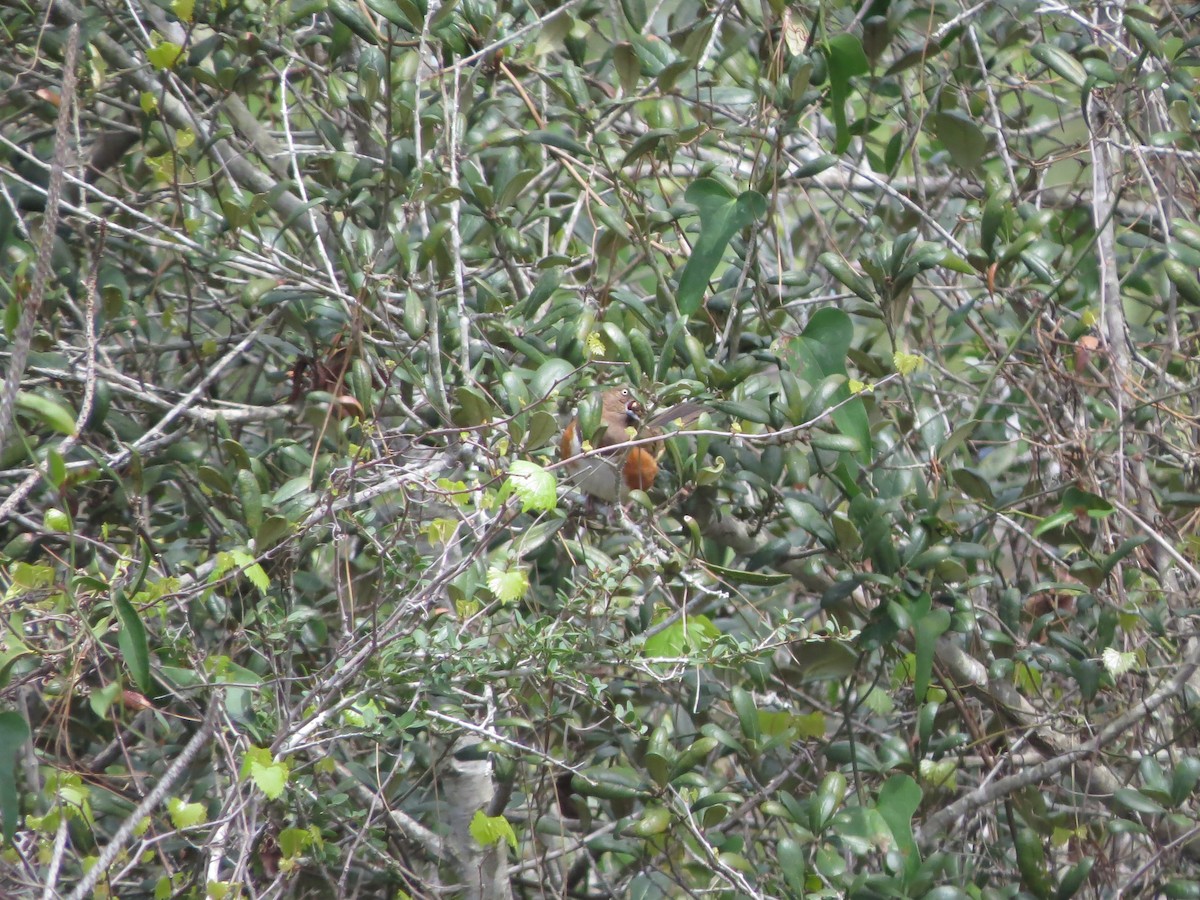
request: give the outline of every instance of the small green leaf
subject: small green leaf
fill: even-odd
[[[312,845],[315,838],[319,838],[319,831],[297,828],[283,828],[279,833],[278,840],[279,848],[285,858],[290,859],[295,859]]]
[[[1178,805],[1188,798],[1200,780],[1200,761],[1195,757],[1188,756],[1179,760],[1173,772],[1169,791],[1173,803]]]
[[[512,463],[509,470],[509,481],[522,503],[522,511],[549,511],[557,506],[557,480],[553,474],[534,462],[523,460],[517,460]]]
[[[1119,651],[1112,647],[1108,647],[1103,651],[1102,658],[1103,665],[1111,676],[1116,677],[1127,673],[1135,668],[1137,664],[1137,654],[1131,651]]]
[[[469,827],[472,836],[482,847],[490,847],[502,840],[506,841],[513,850],[517,850],[517,838],[511,825],[503,815],[491,817],[486,815],[481,808],[474,815]]]
[[[274,759],[269,748],[251,747],[246,751],[239,776],[244,780],[249,779],[269,799],[274,800],[282,796],[290,775],[290,768],[287,763]]]
[[[572,137],[554,132],[536,130],[529,133],[524,137],[525,141],[539,144],[561,150],[578,159],[589,159],[593,154],[581,143]]]
[[[733,569],[707,562],[703,565],[715,575],[732,583],[740,583],[761,586],[768,586],[782,584],[790,580],[793,576],[781,573],[762,572]]]
[[[841,283],[861,299],[869,303],[876,303],[876,298],[869,283],[837,253],[830,251],[825,251],[818,257],[818,261],[825,268]]]
[[[126,597],[123,591],[118,590],[113,597],[113,603],[121,625],[118,635],[118,643],[124,660],[139,689],[144,693],[148,693],[151,688],[148,644],[145,629],[135,609]]]
[[[97,719],[107,718],[108,710],[112,708],[117,698],[121,696],[121,684],[119,679],[91,692],[88,696],[88,703],[91,708],[91,712],[96,714]]]
[[[1053,45],[1045,44],[1038,44],[1030,47],[1030,54],[1038,61],[1073,84],[1077,87],[1083,87],[1087,79],[1087,73],[1081,64],[1073,57],[1063,50]]]
[[[629,833],[635,836],[645,838],[654,836],[662,833],[669,827],[671,820],[671,812],[666,808],[660,805],[648,806],[637,821],[628,829]]]
[[[901,375],[906,376],[910,375],[916,371],[922,366],[923,360],[921,356],[900,351],[896,351],[893,355],[893,363],[896,369]]]
[[[1055,900],[1068,900],[1076,894],[1090,873],[1095,863],[1095,858],[1088,856],[1078,861],[1062,878],[1055,894]]]
[[[207,819],[207,809],[201,802],[186,803],[179,798],[173,797],[168,800],[167,806],[169,815],[174,828],[181,829],[205,823]]]
[[[47,530],[60,533],[67,533],[71,531],[72,525],[70,516],[62,510],[57,508],[48,508],[43,515],[43,524]]]
[[[183,48],[178,44],[168,41],[162,40],[148,49],[146,53],[148,60],[155,69],[160,71],[172,69],[176,64],[183,53]]]
[[[502,569],[496,567],[489,569],[487,576],[488,587],[500,602],[504,604],[512,603],[524,597],[528,591],[530,584],[527,570],[522,568]]]
[[[798,897],[804,896],[806,888],[805,872],[806,868],[806,856],[802,847],[797,841],[789,837],[778,840],[776,847],[776,854],[778,862],[787,883],[793,894]]]
[[[1089,518],[1102,519],[1112,514],[1115,510],[1112,504],[1100,496],[1071,485],[1064,490],[1061,505],[1062,510],[1076,514],[1085,513]]]
[[[228,552],[228,556],[235,566],[240,567],[243,575],[264,595],[270,590],[270,579],[266,572],[250,552],[240,549],[236,549]]]

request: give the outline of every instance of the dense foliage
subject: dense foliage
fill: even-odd
[[[1200,5],[1048,2],[513,0],[5,0],[0,18],[0,367],[0,892],[6,895],[243,897],[1092,896],[1200,896],[1196,506],[1197,369]],[[658,483],[620,505],[586,502],[564,476],[556,436],[569,414],[595,434],[597,385],[629,384],[652,409],[694,399],[707,411],[668,440]]]

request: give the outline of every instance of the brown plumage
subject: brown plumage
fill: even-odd
[[[624,448],[620,446],[638,438],[655,437],[662,434],[661,426],[669,422],[679,421],[684,424],[696,420],[703,410],[701,404],[690,402],[677,404],[646,421],[644,408],[634,397],[629,388],[613,388],[601,394],[601,420],[603,427],[592,437],[593,449],[604,451],[607,447],[616,449],[581,459],[574,459],[584,452],[577,419],[573,419],[565,428],[560,443],[561,458],[567,461],[566,467],[576,485],[587,494],[608,502],[624,500],[630,490],[647,490],[653,483],[658,471],[658,459],[663,449],[662,443],[646,444]]]

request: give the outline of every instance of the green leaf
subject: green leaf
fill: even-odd
[[[914,646],[915,656],[914,693],[918,702],[924,702],[928,690],[937,639],[948,630],[951,624],[950,611],[940,606],[929,610],[930,597],[925,594],[918,603],[926,607],[926,611],[914,622]]]
[[[840,310],[830,307],[817,311],[802,334],[788,345],[800,367],[800,376],[811,384],[819,384],[832,375],[847,375],[845,362],[853,337],[853,325],[848,315]],[[832,402],[843,404],[832,413],[832,420],[842,434],[855,440],[860,448],[858,455],[865,463],[869,458],[872,439],[866,409],[860,397],[852,397],[848,384],[843,384],[829,395]]]
[[[906,881],[914,875],[920,866],[920,857],[911,826],[912,818],[922,799],[922,789],[909,775],[894,775],[881,787],[875,807],[890,829],[897,846],[906,859],[905,866]]]
[[[528,572],[522,568],[503,569],[494,567],[487,572],[487,581],[488,587],[500,602],[504,604],[514,603],[524,597],[528,591],[530,584]]]
[[[661,631],[647,639],[644,649],[644,656],[652,658],[674,658],[679,657],[692,650],[702,649],[722,634],[705,615],[689,615],[686,620],[680,619]]]
[[[282,796],[290,775],[290,768],[287,763],[275,759],[269,749],[251,746],[244,756],[239,776],[244,780],[249,779],[268,799],[275,800]]]
[[[746,191],[735,198],[719,181],[705,178],[696,181],[686,190],[685,199],[698,208],[701,222],[700,234],[679,276],[678,304],[681,315],[688,316],[700,309],[710,279],[721,260],[726,247],[736,233],[764,216],[767,211],[767,200],[756,191]]]
[[[518,459],[511,464],[508,479],[514,491],[522,503],[522,512],[554,510],[557,504],[557,480],[553,474],[534,462]]]
[[[613,59],[617,72],[622,91],[627,95],[634,93],[642,73],[640,60],[632,44],[624,41],[617,44],[613,49]]]
[[[43,515],[43,525],[49,531],[61,533],[67,533],[71,531],[72,525],[70,516],[61,509],[53,508],[48,508]]]
[[[964,170],[973,171],[977,169],[987,149],[988,143],[987,138],[979,126],[964,113],[958,110],[936,112],[931,118],[932,127],[938,139],[946,148],[955,164]]]
[[[147,59],[155,69],[161,71],[170,69],[174,67],[183,53],[183,48],[178,44],[168,41],[160,41],[146,51]]]
[[[730,691],[730,698],[738,717],[740,727],[747,740],[754,741],[760,737],[761,731],[761,724],[758,711],[753,696],[742,688],[734,686]]]
[[[845,105],[849,95],[850,79],[857,75],[866,74],[869,70],[869,62],[858,37],[847,32],[833,37],[823,45],[829,72],[831,113],[835,124],[836,132],[835,153],[840,154],[846,152],[851,136],[847,123]]]
[[[343,25],[364,41],[371,45],[378,45],[380,36],[358,5],[350,0],[328,0],[328,11]]]
[[[517,850],[517,838],[511,825],[503,815],[497,816],[487,816],[481,809],[476,811],[471,821],[469,829],[472,836],[482,847],[490,847],[502,840],[506,841],[513,850]]]
[[[840,771],[826,773],[812,799],[810,819],[810,828],[815,832],[822,831],[828,825],[834,814],[841,806],[847,792],[848,784],[846,777]]]
[[[280,831],[278,838],[279,849],[286,859],[296,859],[313,844],[315,838],[319,838],[319,831],[292,827],[294,828],[285,828]]]
[[[1158,803],[1139,791],[1131,788],[1118,788],[1113,795],[1113,799],[1118,803],[1134,812],[1149,814],[1160,814],[1165,812],[1164,808]]]
[[[417,12],[418,20],[414,22],[408,12],[393,0],[365,0],[366,6],[373,11],[384,17],[387,21],[398,27],[415,33],[419,32],[424,19],[415,8],[410,7],[411,12]]]
[[[88,697],[89,703],[95,715],[99,718],[105,718],[112,705],[122,695],[123,689],[120,679],[92,691]]]
[[[1072,56],[1063,50],[1053,45],[1045,44],[1038,44],[1030,47],[1030,54],[1038,61],[1073,84],[1077,87],[1083,87],[1087,79],[1087,73],[1081,64]]]
[[[827,726],[825,714],[819,711],[811,713],[795,716],[791,723],[796,726],[798,737],[802,739],[822,739],[826,736]]]
[[[825,251],[818,257],[818,261],[841,283],[861,299],[869,303],[875,303],[877,298],[868,281],[847,263],[840,254],[830,251]]]
[[[1095,863],[1095,858],[1088,856],[1078,861],[1062,878],[1055,894],[1055,900],[1068,900],[1076,894],[1090,873]]]
[[[243,575],[264,595],[268,592],[270,585],[270,578],[262,567],[247,550],[236,549],[228,552],[228,556],[236,566],[240,567]]]
[[[804,895],[806,887],[805,873],[806,869],[806,855],[800,844],[794,838],[786,837],[780,839],[776,845],[776,854],[779,866],[783,873],[788,886],[794,895],[799,897]]]
[[[638,837],[648,838],[662,833],[669,827],[671,820],[671,814],[668,809],[660,805],[647,806],[637,821],[630,826],[628,833]]]
[[[22,716],[15,712],[0,712],[0,815],[3,821],[3,833],[6,846],[11,847],[13,837],[20,818],[19,798],[17,793],[15,772],[16,762],[22,746],[30,738],[30,730],[28,724]]]
[[[44,424],[60,434],[68,436],[75,434],[76,416],[68,407],[54,399],[42,395],[18,391],[15,402],[15,408],[40,420]]]
[[[1173,772],[1169,792],[1171,799],[1176,806],[1188,798],[1200,780],[1200,760],[1195,757],[1188,756],[1180,759]]]
[[[579,159],[587,159],[592,156],[591,152],[579,141],[569,136],[549,131],[536,130],[525,135],[524,140],[528,142],[535,143],[561,150]]]
[[[187,803],[177,797],[173,797],[168,800],[167,807],[172,824],[177,830],[205,823],[207,819],[207,810],[204,804],[198,802],[192,803]]]
[[[126,597],[123,591],[118,590],[114,596],[113,601],[121,626],[118,635],[118,644],[125,662],[139,689],[144,693],[149,693],[151,686],[148,643],[144,626],[135,609]]]
[[[740,583],[761,586],[769,586],[782,584],[790,580],[793,576],[781,573],[756,572],[734,569],[708,562],[703,565],[715,575],[732,583]]]

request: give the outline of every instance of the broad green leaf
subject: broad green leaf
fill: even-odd
[[[862,276],[838,253],[831,251],[825,251],[818,257],[818,261],[841,283],[861,299],[869,303],[877,303],[877,298],[873,289],[869,282]]]
[[[776,855],[779,866],[783,873],[788,886],[796,897],[804,896],[806,885],[805,879],[806,863],[806,855],[800,844],[794,838],[786,837],[780,839],[776,845]]]
[[[801,336],[789,344],[789,350],[793,351],[800,368],[799,375],[811,384],[819,384],[831,375],[847,375],[845,360],[853,337],[853,325],[848,314],[834,308],[825,308],[815,313]],[[858,456],[864,462],[869,459],[872,441],[867,413],[861,397],[853,397],[847,384],[843,384],[830,396],[833,402],[843,404],[832,413],[832,420],[842,434],[856,441],[859,448]]]
[[[847,122],[845,105],[849,95],[850,79],[855,76],[865,74],[869,71],[869,62],[858,37],[848,33],[834,36],[822,45],[826,56],[829,74],[831,115],[834,121],[836,132],[835,153],[840,154],[845,152],[850,142],[851,136]]]
[[[1115,510],[1112,504],[1099,495],[1083,490],[1073,485],[1069,485],[1064,491],[1061,503],[1062,510],[1076,515],[1085,514],[1091,518],[1102,519],[1111,515]]]
[[[107,717],[109,710],[114,702],[121,696],[123,689],[120,679],[114,681],[102,687],[93,690],[88,696],[89,704],[97,717],[102,719]]]
[[[890,829],[897,846],[906,858],[905,869],[906,879],[911,878],[920,866],[920,858],[912,830],[912,818],[920,804],[923,794],[918,784],[909,775],[894,775],[885,782],[879,792],[876,808]]]
[[[702,306],[704,294],[713,273],[721,261],[724,251],[735,234],[764,216],[767,211],[766,199],[755,191],[747,191],[735,197],[719,182],[713,179],[704,178],[696,181],[686,190],[685,199],[698,208],[701,222],[700,235],[680,273],[677,298],[680,314],[690,316]]]
[[[931,124],[938,139],[945,147],[956,165],[971,172],[977,169],[987,149],[987,138],[979,126],[964,113],[958,110],[936,112],[931,118]]]
[[[720,632],[707,617],[700,615],[689,615],[686,620],[680,619],[648,639],[645,644],[644,656],[652,658],[673,658],[682,656],[691,651],[704,648],[719,636]]]
[[[555,132],[538,130],[530,132],[525,136],[524,141],[535,143],[561,150],[579,159],[588,159],[591,155],[590,151],[581,143],[573,137]]]
[[[15,774],[16,762],[22,746],[31,734],[28,724],[20,714],[9,711],[0,713],[0,815],[3,821],[3,833],[6,846],[10,846],[20,818],[20,808]]]

